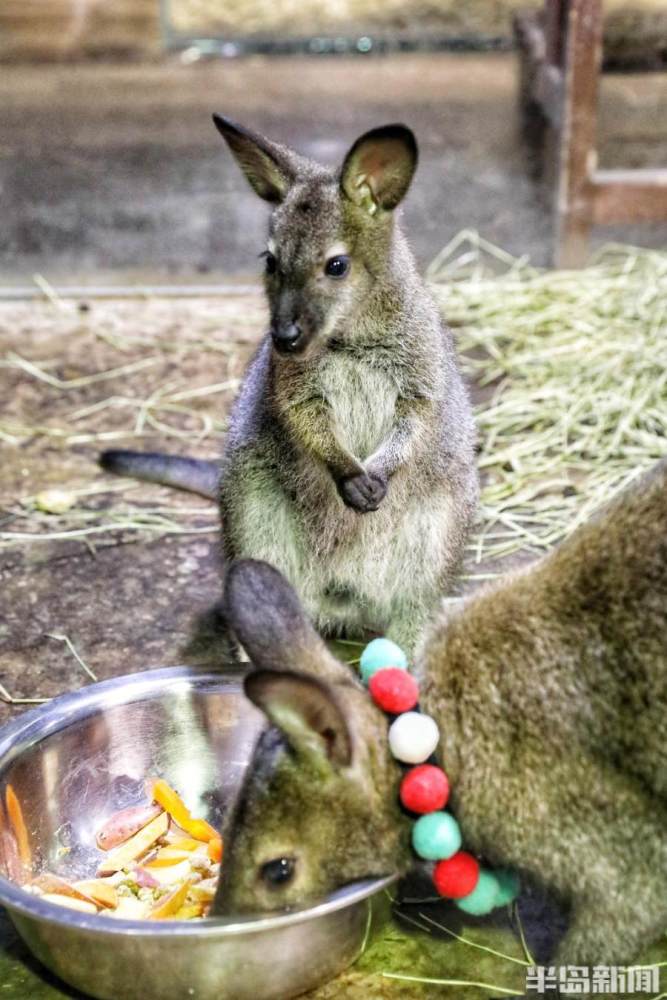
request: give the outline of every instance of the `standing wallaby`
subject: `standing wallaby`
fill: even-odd
[[[452,806],[462,829],[464,844],[496,865],[521,871],[571,904],[570,927],[559,949],[558,965],[625,964],[667,928],[667,461],[663,461],[544,559],[484,590],[435,624],[417,667],[424,709],[440,725],[442,762],[452,782]],[[312,900],[353,879],[404,870],[409,865],[409,819],[399,810],[397,789],[402,771],[388,750],[387,720],[348,668],[335,660],[309,625],[291,588],[272,567],[243,561],[230,569],[227,597],[229,617],[257,669],[245,678],[245,692],[274,725],[261,739],[229,833],[225,870],[218,902],[220,910],[242,911],[291,906]]]
[[[328,169],[216,115],[213,119],[256,193],[273,205],[265,263],[271,329],[251,363],[232,412],[221,468],[192,460],[114,451],[101,456],[105,469],[202,492],[219,494],[225,558],[251,557],[271,562],[289,578],[319,630],[332,635],[379,628],[410,651],[460,563],[478,499],[473,421],[456,360],[452,339],[420,275],[393,213],[409,187],[418,160],[414,135],[403,125],[390,125],[368,132],[355,142],[338,172]]]

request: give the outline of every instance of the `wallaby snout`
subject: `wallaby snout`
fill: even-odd
[[[306,345],[307,339],[304,335],[304,331],[299,323],[293,322],[284,326],[280,326],[272,328],[271,335],[274,347],[281,354],[289,354],[302,352]]]

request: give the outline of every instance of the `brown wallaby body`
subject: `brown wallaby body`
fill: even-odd
[[[233,410],[220,473],[219,494],[226,559],[248,557],[264,560],[279,568],[294,586],[317,627],[329,634],[359,634],[365,629],[381,629],[407,649],[413,649],[440,596],[450,587],[477,507],[478,487],[474,461],[474,430],[468,399],[459,374],[451,335],[421,277],[394,214],[412,179],[417,157],[415,139],[406,127],[392,124],[365,134],[354,144],[339,171],[328,169],[215,115],[216,124],[256,192],[273,205],[266,256],[266,289],[272,326],[249,367]],[[103,465],[115,471],[211,493],[211,470],[199,463],[171,466],[164,457],[114,452],[103,455]]]
[[[496,865],[515,868],[571,904],[570,926],[556,956],[562,965],[624,964],[667,929],[667,461],[662,461],[544,559],[465,601],[462,607],[438,621],[427,639],[418,667],[423,707],[440,724],[440,756],[452,782],[451,802],[467,847]],[[378,875],[406,867],[409,820],[397,810],[395,789],[401,771],[387,749],[387,722],[349,670],[334,660],[308,625],[290,588],[270,567],[243,562],[230,572],[229,613],[257,669],[246,680],[247,693],[281,731],[291,751],[273,754],[269,765],[261,745],[237,814],[220,901],[230,909],[293,905],[361,875]],[[269,861],[284,858],[281,879]]]

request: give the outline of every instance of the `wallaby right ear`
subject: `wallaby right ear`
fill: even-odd
[[[247,674],[244,683],[244,689],[247,697],[266,714],[270,721],[282,731],[293,750],[320,766],[329,764],[339,767],[349,766],[352,759],[352,741],[347,723],[331,686],[313,677],[286,671],[260,671]]]
[[[217,128],[226,141],[231,151],[252,187],[261,198],[272,203],[278,203],[283,200],[296,175],[297,157],[284,148],[218,114],[213,114],[213,120]]]
[[[411,130],[402,124],[391,124],[369,131],[356,140],[346,156],[341,173],[341,189],[348,199],[372,215],[380,208],[389,211],[395,209],[407,192],[417,165],[418,154],[416,140]]]

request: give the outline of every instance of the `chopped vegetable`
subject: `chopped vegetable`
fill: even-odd
[[[193,874],[193,869],[186,855],[186,860],[166,866],[161,866],[153,867],[147,864],[146,867],[160,886],[171,886]]]
[[[222,859],[223,847],[221,838],[216,836],[217,837],[211,839],[208,843],[208,855],[211,860],[217,863],[220,863]]]
[[[142,867],[136,867],[131,873],[130,877],[134,880],[139,887],[146,888],[154,888],[161,884],[152,876],[148,870]]]
[[[58,893],[43,893],[42,899],[76,910],[86,913],[95,914],[98,912],[97,907],[94,902],[81,899],[76,897]]]
[[[7,785],[5,796],[7,814],[15,836],[18,848],[19,856],[22,863],[26,868],[30,868],[32,861],[32,854],[29,842],[29,838],[20,803],[11,785]]]
[[[155,779],[149,785],[150,793],[155,801],[171,816],[175,823],[196,840],[207,842],[218,836],[217,831],[203,819],[194,819],[185,804],[175,790],[162,779]]]
[[[191,852],[197,850],[197,848],[201,847],[201,841],[190,838],[179,838],[170,842],[169,846],[175,850],[186,851]]]
[[[176,864],[180,862],[190,860],[193,852],[179,850],[166,846],[158,850],[157,854],[146,863],[146,867],[150,868],[155,867],[164,867]]]
[[[166,833],[169,826],[169,816],[163,812],[154,819],[128,840],[109,854],[102,862],[98,868],[98,875],[111,874],[129,866],[145,854]]]
[[[104,907],[115,908],[118,904],[118,894],[114,886],[102,879],[96,879],[92,880],[84,880],[73,883],[74,888],[85,894],[98,904]]]
[[[174,915],[181,907],[185,902],[190,886],[190,881],[186,880],[185,882],[160,900],[158,904],[150,911],[149,919],[164,919]]]
[[[97,908],[94,899],[84,890],[68,882],[59,876],[46,872],[32,880],[31,885],[39,890],[46,895],[64,895],[88,903],[92,903]]]
[[[106,853],[98,867],[97,878],[88,878],[70,882],[50,872],[45,872],[32,879],[25,889],[51,902],[85,912],[132,920],[155,919],[189,920],[206,917],[215,896],[223,841],[206,820],[193,818],[176,792],[161,780],[151,783],[150,789],[156,800],[153,804],[134,806],[110,816],[96,835],[96,844]],[[18,801],[12,790],[7,792],[7,808],[12,828],[3,823],[3,809],[0,801],[0,851],[4,856],[8,874],[21,884],[26,868],[19,858],[19,833],[23,837],[24,851],[28,844],[27,833]]]
[[[159,815],[162,809],[156,804],[144,805],[130,807],[114,814],[108,819],[96,834],[96,841],[99,848],[108,851],[123,843],[133,836]]]

